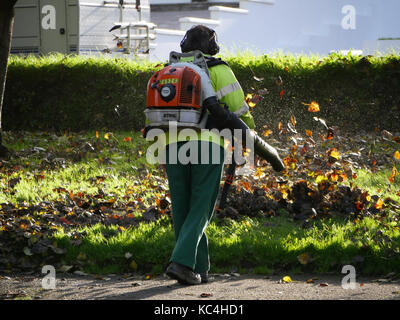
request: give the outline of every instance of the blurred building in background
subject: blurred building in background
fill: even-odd
[[[326,55],[333,51],[351,51],[356,54],[365,54],[387,53],[393,51],[400,52],[400,0],[220,0],[108,0],[17,0],[12,47],[12,53],[40,53],[44,54],[55,51],[64,53],[124,55],[128,57],[144,57],[154,61],[165,61],[172,50],[180,51],[179,43],[187,29],[196,24],[204,24],[216,30],[223,54],[250,51],[256,54],[269,54],[277,51],[294,54],[313,54]]]

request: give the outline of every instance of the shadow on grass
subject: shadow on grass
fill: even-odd
[[[231,220],[228,225],[219,225],[213,221],[207,229],[210,247],[211,272],[231,272],[265,274],[272,274],[279,271],[288,271],[296,273],[312,272],[323,273],[330,272],[341,273],[343,265],[353,265],[359,274],[368,275],[382,275],[400,270],[400,238],[398,232],[391,237],[373,238],[376,226],[371,221],[357,226],[341,221],[317,223],[309,229],[303,229],[296,223],[283,218],[272,220],[248,220],[248,224]],[[61,246],[67,249],[65,262],[90,273],[109,274],[107,273],[139,272],[155,274],[162,274],[167,265],[175,243],[170,220],[165,218],[162,222],[143,223],[136,227],[121,231],[115,226],[108,227],[99,225],[86,229],[86,234],[82,239],[80,245],[74,245],[66,234],[58,234],[57,238]]]

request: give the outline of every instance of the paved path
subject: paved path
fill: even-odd
[[[281,280],[284,275],[268,277],[264,276],[229,274],[213,274],[211,283],[194,286],[184,286],[164,276],[148,280],[139,275],[120,276],[114,275],[101,276],[66,274],[57,274],[56,288],[48,290],[42,288],[42,277],[28,276],[0,276],[0,299],[70,300],[209,300],[367,300],[400,300],[400,279],[361,277],[356,279],[356,289],[343,289],[341,285],[342,275],[307,275],[291,276],[292,282],[283,284]]]

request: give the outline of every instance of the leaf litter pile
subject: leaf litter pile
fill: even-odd
[[[400,212],[400,203],[394,199],[371,193],[356,186],[357,170],[364,169],[372,175],[386,168],[392,168],[386,179],[384,188],[377,190],[383,194],[383,189],[396,196],[397,200],[400,195],[398,166],[400,158],[400,138],[399,133],[392,134],[386,130],[360,133],[356,136],[345,132],[340,132],[340,128],[328,126],[325,120],[314,116],[313,118],[320,127],[316,132],[307,129],[303,130],[296,129],[296,119],[292,115],[286,126],[279,122],[273,138],[274,129],[265,128],[262,134],[269,143],[276,147],[285,165],[284,174],[276,174],[264,160],[258,159],[255,167],[244,170],[245,174],[238,176],[228,195],[228,207],[218,212],[219,217],[228,217],[236,219],[243,215],[254,216],[275,216],[282,212],[286,212],[305,227],[309,226],[310,220],[336,216],[349,218],[356,222],[367,216],[381,219],[391,212],[398,216]],[[310,104],[302,103],[308,107],[307,111],[313,113],[319,111],[319,104],[313,100]]]
[[[62,229],[68,236],[72,245],[79,246],[85,233],[79,228],[97,224],[118,226],[118,232],[135,227],[140,223],[157,221],[160,217],[171,216],[171,208],[166,177],[162,170],[157,170],[137,161],[144,158],[146,143],[136,143],[139,138],[117,137],[110,133],[100,136],[97,131],[94,136],[75,134],[35,134],[36,139],[50,141],[64,139],[66,143],[60,148],[31,146],[18,151],[11,151],[10,158],[0,161],[1,192],[12,197],[22,178],[14,173],[30,173],[32,179],[39,184],[52,172],[80,162],[91,161],[99,166],[104,166],[109,174],[88,177],[86,182],[94,188],[85,190],[72,190],[67,183],[51,188],[52,197],[44,197],[39,201],[7,201],[0,204],[0,270],[32,270],[34,266],[48,265],[63,266],[62,260],[67,251],[59,246],[51,235]],[[226,209],[216,211],[217,218],[240,219],[244,216],[275,216],[285,212],[305,228],[314,220],[336,216],[348,217],[356,223],[366,215],[380,219],[391,213],[398,224],[400,204],[391,198],[369,193],[356,186],[357,170],[364,169],[374,174],[384,168],[393,168],[388,176],[385,188],[400,197],[397,167],[400,157],[400,133],[391,133],[385,130],[359,134],[355,136],[340,131],[339,127],[329,127],[323,119],[313,117],[320,129],[314,131],[297,129],[296,119],[292,116],[285,127],[280,121],[276,128],[264,128],[260,134],[272,145],[277,147],[287,169],[281,174],[275,173],[267,162],[258,159],[255,167],[248,167],[237,177],[230,190]],[[118,192],[106,187],[109,182],[122,179],[130,176],[130,183],[115,188]],[[33,134],[23,133],[6,133],[6,140],[21,141]],[[310,113],[318,112],[319,106],[315,101],[307,105]],[[109,157],[101,152],[110,150],[124,157]],[[32,154],[37,161],[30,164]]]
[[[85,137],[79,134],[66,134],[58,136],[54,134],[34,134],[25,132],[13,133],[7,132],[5,140],[15,143],[30,140],[35,142],[44,141],[50,145],[48,148],[35,146],[16,151],[12,149],[9,158],[0,161],[1,186],[0,192],[11,198],[18,192],[18,186],[23,183],[23,177],[28,176],[32,184],[31,188],[37,188],[46,181],[52,172],[65,169],[74,164],[92,161],[95,166],[102,167],[110,174],[86,176],[86,191],[71,190],[68,183],[51,187],[51,197],[45,196],[40,201],[4,202],[0,204],[0,270],[20,270],[31,271],[33,267],[48,264],[58,266],[66,250],[58,247],[52,236],[55,232],[62,230],[69,236],[71,245],[79,246],[85,233],[77,229],[98,224],[106,226],[116,225],[119,233],[140,223],[156,221],[159,217],[170,214],[166,179],[161,175],[152,174],[152,170],[139,162],[137,166],[132,165],[131,157],[143,158],[143,146],[139,143],[133,146],[132,137],[124,137],[119,140],[111,133],[106,133],[102,138],[97,131],[94,137]],[[108,183],[123,179],[130,181],[114,188],[107,188]],[[63,140],[62,144],[57,148],[53,143]],[[127,156],[122,159],[117,154],[122,152]],[[110,150],[117,155],[107,157]],[[134,147],[125,147],[130,144]],[[125,161],[122,166],[119,162]]]

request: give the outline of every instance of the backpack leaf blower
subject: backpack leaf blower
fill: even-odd
[[[212,121],[214,127],[219,130],[228,129],[233,131],[240,130],[242,135],[242,141],[254,142],[254,150],[257,155],[271,164],[274,170],[281,172],[285,167],[276,149],[267,143],[247,126],[238,116],[222,106],[218,100],[209,77],[205,59],[200,50],[196,50],[189,53],[170,52],[170,63],[163,69],[156,72],[148,82],[147,95],[147,106],[145,113],[148,123],[145,132],[152,128],[168,128],[169,121],[173,121],[181,128],[209,129],[206,124]],[[194,57],[194,62],[181,62],[181,57]]]

